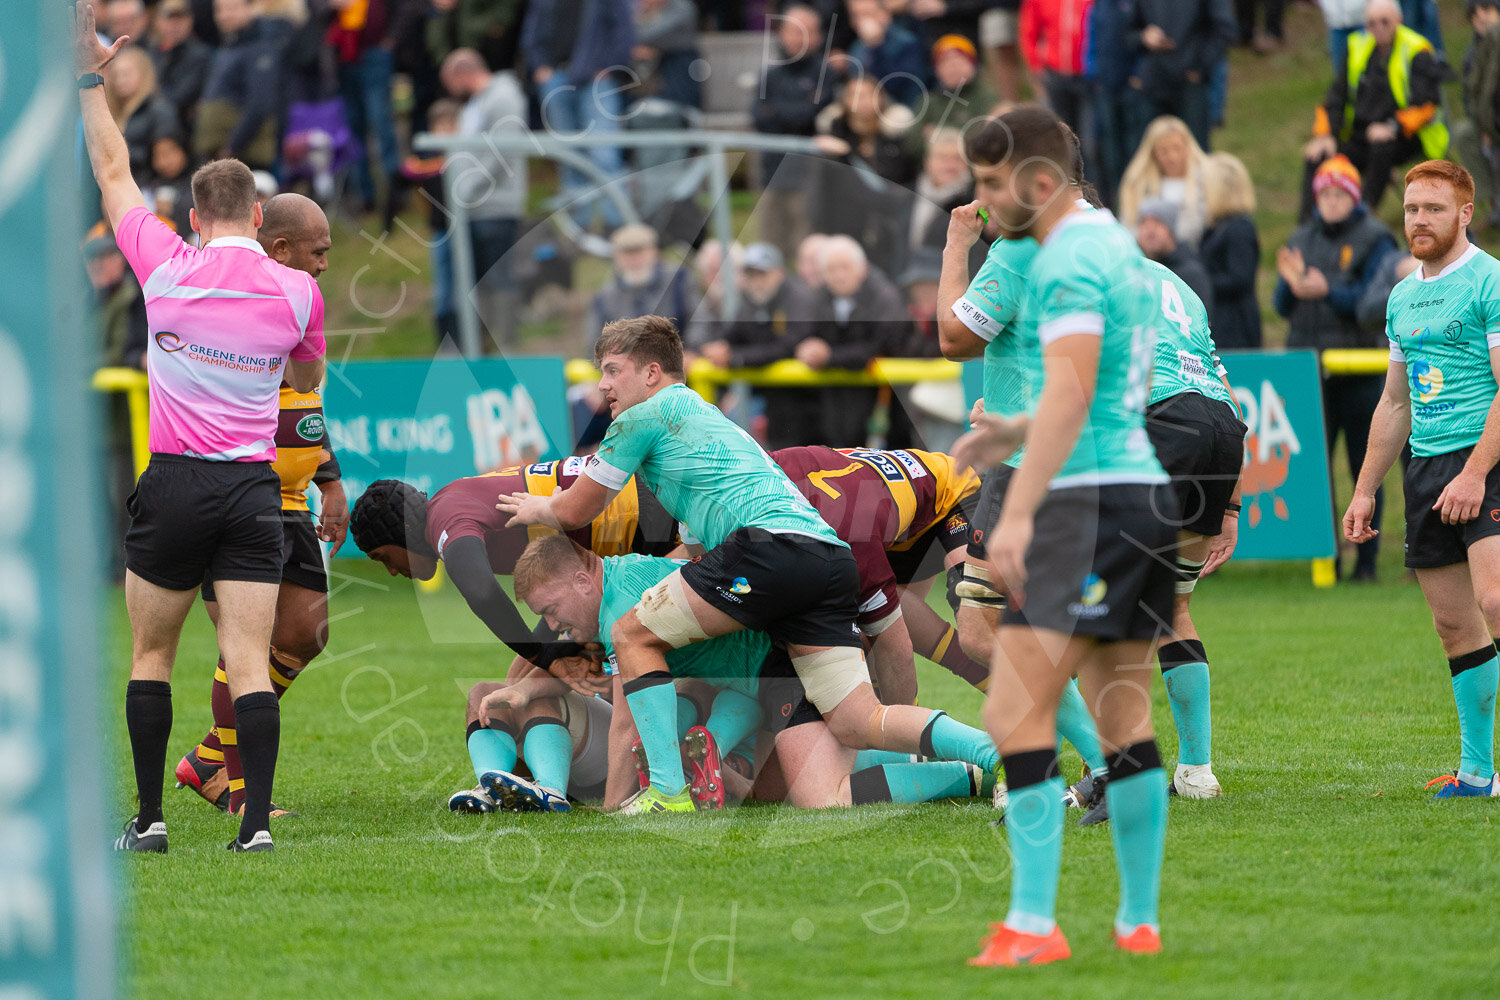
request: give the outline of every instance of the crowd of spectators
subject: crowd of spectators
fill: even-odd
[[[495,148],[436,157],[409,148],[416,132],[482,137],[538,129],[556,137],[697,124],[713,81],[702,32],[752,31],[758,68],[743,81],[745,128],[810,140],[808,153],[767,152],[754,156],[750,246],[703,241],[702,214],[683,232],[672,215],[673,156],[593,143],[578,148],[652,223],[623,225],[616,201],[570,164],[558,169],[559,207],[608,246],[612,268],[585,311],[583,348],[607,319],[649,311],[674,317],[698,357],[732,368],[794,358],[815,369],[861,369],[878,356],[937,357],[933,297],[950,211],[974,198],[962,144],[968,124],[1029,93],[1051,105],[1079,134],[1088,178],[1150,256],[1179,273],[1207,304],[1221,349],[1258,348],[1262,342],[1254,184],[1240,160],[1212,149],[1213,128],[1223,123],[1230,47],[1269,53],[1283,45],[1283,0],[801,0],[736,3],[672,0],[106,0],[100,29],[133,38],[107,72],[108,103],[127,139],[133,172],[158,214],[188,239],[189,175],[202,161],[229,154],[343,212],[387,223],[421,192],[415,212],[431,229],[432,319],[440,340],[457,336],[457,303],[443,173],[468,206],[470,233],[486,322],[504,344],[517,314],[512,250],[526,244],[535,171],[524,156]],[[1399,164],[1448,152],[1449,130],[1496,225],[1500,214],[1500,0],[1466,0],[1475,40],[1456,72],[1447,63],[1432,0],[1321,0],[1329,32],[1328,87],[1306,148],[1305,221],[1278,255],[1274,309],[1288,318],[1294,347],[1373,345],[1380,336],[1358,317],[1402,267],[1373,213]],[[906,442],[921,436],[905,392],[764,390],[755,401],[768,444]],[[90,273],[112,329],[128,321],[131,275],[111,267],[99,233],[89,240]],[[1344,432],[1355,455],[1364,387],[1330,387],[1330,433]],[[1438,87],[1453,73],[1463,80],[1463,119],[1446,121]],[[1367,240],[1356,260],[1325,259],[1323,249],[1352,232]],[[112,335],[109,359],[130,361],[124,335]]]

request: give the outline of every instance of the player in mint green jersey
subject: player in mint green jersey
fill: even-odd
[[[1001,623],[984,721],[1001,749],[1010,796],[1006,825],[1012,857],[1011,907],[970,964],[993,966],[1040,964],[1067,958],[1071,951],[1055,920],[1063,828],[1054,716],[1062,693],[1075,673],[1110,754],[1107,796],[1122,891],[1114,926],[1116,947],[1135,953],[1159,952],[1158,898],[1166,825],[1166,782],[1150,723],[1150,668],[1155,641],[1170,628],[1173,578],[1169,562],[1155,556],[1172,548],[1176,531],[1152,510],[1152,489],[1168,481],[1148,438],[1144,416],[1156,339],[1157,291],[1131,236],[1107,213],[1082,210],[1074,201],[1072,139],[1052,112],[1033,104],[1016,108],[984,126],[974,141],[998,167],[996,208],[1005,229],[1038,239],[1021,314],[1033,326],[1040,346],[1041,390],[1032,416],[990,422],[955,451],[1007,427],[1029,446],[1012,477],[988,549],[992,568],[1012,597]]]
[[[953,209],[940,277],[938,311],[940,341],[946,358],[960,361],[983,356],[983,411],[1004,418],[1028,412],[1035,398],[1039,353],[1033,331],[1021,329],[1019,311],[1027,286],[1027,275],[1039,244],[1029,237],[996,239],[974,278],[968,276],[968,254],[981,232],[976,210],[985,204],[985,194],[997,165],[975,162],[969,154],[980,201]],[[958,592],[961,602],[956,618],[961,643],[971,656],[986,662],[993,652],[993,636],[1004,608],[1004,598],[990,581],[984,549],[986,533],[995,525],[1009,478],[1020,459],[1020,452],[984,473],[974,521],[974,533]]]
[[[986,735],[939,712],[910,705],[882,706],[874,694],[856,623],[859,587],[857,566],[851,552],[750,436],[683,383],[682,342],[670,321],[654,315],[610,322],[594,347],[604,393],[615,421],[573,485],[548,497],[514,494],[501,498],[496,507],[512,515],[511,523],[542,524],[560,530],[592,520],[634,474],[708,551],[647,590],[635,608],[618,620],[611,633],[625,696],[650,767],[650,783],[622,811],[692,810],[693,803],[681,765],[676,726],[676,697],[665,657],[672,649],[744,629],[764,631],[787,652],[810,700],[841,744],[854,749],[892,750],[966,761],[993,772],[999,753]]]
[[[995,178],[999,165],[984,160],[984,150],[969,142],[965,151],[974,177],[978,201],[952,210],[939,285],[938,330],[944,355],[954,361],[983,356],[983,411],[989,414],[1007,417],[1030,412],[1040,387],[1040,346],[1019,310],[1027,290],[1027,276],[1039,245],[1031,236],[1000,233],[973,279],[968,276],[969,251],[981,233],[980,207],[995,213],[991,200],[1000,193]],[[993,657],[995,636],[1006,601],[990,580],[986,550],[987,535],[997,522],[1009,479],[1022,454],[1020,450],[984,473],[958,595],[956,622],[961,645],[969,656],[987,664]],[[1105,818],[1101,810],[1105,761],[1092,718],[1075,682],[1064,692],[1057,715],[1057,732],[1077,749],[1089,768],[1082,780],[1067,791],[1068,805],[1087,807],[1096,819]],[[1083,164],[1080,151],[1072,180],[1082,183]]]
[[[1179,530],[1175,555],[1176,589],[1171,641],[1162,643],[1157,653],[1179,737],[1179,755],[1171,786],[1180,796],[1209,799],[1223,792],[1211,766],[1211,708],[1208,658],[1189,611],[1191,595],[1202,572],[1226,562],[1235,547],[1240,506],[1239,489],[1245,431],[1210,332],[1206,308],[1193,290],[1168,268],[1147,259],[1146,270],[1158,291],[1159,323],[1146,425],[1158,459],[1173,481],[1155,495],[1161,515],[1171,517]]]
[[[912,803],[938,798],[974,796],[986,789],[990,777],[974,765],[960,762],[893,763],[856,770],[856,751],[839,745],[807,700],[783,649],[775,649],[765,633],[748,628],[668,651],[665,661],[673,677],[694,677],[761,702],[766,726],[772,733],[791,802],[799,807],[818,808],[885,801]],[[554,627],[577,641],[601,640],[609,660],[617,662],[621,651],[615,644],[615,623],[632,612],[643,594],[679,569],[683,561],[636,555],[600,558],[564,536],[554,535],[531,542],[515,564],[516,595]],[[625,707],[610,721],[611,777],[622,779],[633,775],[629,752],[631,712]],[[721,737],[722,744],[732,746],[751,733],[743,731]]]
[[[1494,711],[1500,668],[1493,639],[1500,627],[1500,401],[1496,393],[1500,366],[1500,262],[1469,243],[1464,232],[1473,214],[1474,180],[1462,167],[1447,161],[1426,161],[1408,170],[1403,208],[1405,236],[1421,267],[1395,286],[1387,304],[1387,333],[1391,346],[1385,389],[1372,421],[1370,444],[1344,522],[1345,536],[1355,543],[1373,538],[1374,493],[1409,437],[1412,457],[1403,477],[1406,506],[1406,566],[1415,571],[1447,658],[1459,720],[1460,759],[1457,771],[1434,780],[1436,798],[1500,795],[1493,759]]]

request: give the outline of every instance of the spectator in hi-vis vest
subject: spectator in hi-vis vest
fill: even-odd
[[[1314,136],[1303,150],[1306,163],[1300,219],[1309,218],[1313,204],[1311,179],[1319,164],[1340,152],[1358,168],[1363,176],[1362,201],[1376,211],[1394,166],[1414,160],[1443,159],[1448,147],[1448,131],[1439,108],[1441,85],[1449,70],[1427,39],[1403,25],[1401,9],[1394,0],[1372,0],[1366,7],[1364,29],[1351,34],[1337,63],[1329,89],[1315,113]]]

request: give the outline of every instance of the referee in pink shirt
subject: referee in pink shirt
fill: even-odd
[[[75,54],[85,139],[107,218],[144,291],[149,326],[150,462],[126,505],[132,521],[125,537],[126,597],[133,638],[131,676],[124,699],[140,806],[114,845],[120,851],[166,852],[168,839],[162,806],[166,755],[172,721],[170,676],[183,622],[205,577],[213,582],[220,608],[217,635],[235,711],[246,796],[240,832],[228,846],[235,851],[270,851],[269,812],[280,731],[279,709],[266,668],[282,566],[281,482],[271,469],[282,379],[304,393],[318,386],[324,371],[323,301],[313,278],[269,259],[254,238],[262,220],[251,170],[233,158],[211,162],[193,175],[191,227],[201,235],[202,249],[192,249],[149,212],[130,173],[127,146],[108,109],[99,72],[128,40],[122,37],[106,49],[97,38],[93,7],[79,0],[76,7]]]

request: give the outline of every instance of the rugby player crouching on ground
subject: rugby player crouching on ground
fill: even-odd
[[[578,743],[582,724],[608,704],[586,700],[592,693],[609,691],[608,679],[582,655],[579,644],[558,641],[557,633],[543,623],[530,630],[495,577],[510,574],[529,537],[525,529],[503,526],[508,517],[494,510],[495,492],[525,490],[541,494],[568,487],[580,472],[582,459],[572,458],[514,467],[453,481],[431,496],[398,479],[373,482],[355,503],[351,527],[356,545],[393,575],[424,580],[433,578],[440,561],[475,615],[521,659],[511,672],[540,667],[564,679],[582,698],[563,702],[543,718],[563,718]],[[628,553],[664,554],[678,547],[676,523],[647,491],[638,491],[633,481],[591,522],[571,535],[601,556]],[[481,780],[488,772],[510,772],[529,735],[520,730],[531,716],[517,720],[512,713],[498,710],[482,720],[478,703],[504,686],[488,681],[469,693],[465,737],[475,767],[477,786],[450,796],[450,809],[483,813],[499,806]],[[709,715],[703,706],[709,702],[720,713],[732,710],[725,695],[705,697],[696,692],[692,722]],[[559,741],[538,735],[537,747],[557,746]],[[533,675],[531,687],[541,686],[544,678]],[[525,805],[512,794],[508,800],[514,805]],[[679,714],[687,718],[689,705],[683,704]]]
[[[806,696],[784,652],[773,647],[770,638],[759,631],[741,630],[668,651],[664,659],[673,676],[693,676],[761,702],[792,804],[809,809],[884,801],[913,802],[987,794],[991,778],[986,770],[963,762],[894,763],[856,770],[856,752],[836,740]],[[601,640],[610,661],[618,661],[615,625],[655,586],[682,567],[682,561],[634,555],[601,559],[567,538],[555,535],[532,542],[516,565],[516,595],[553,627],[580,641]],[[624,799],[623,789],[633,785],[632,756],[617,749],[629,745],[633,721],[618,673],[615,678],[615,712],[611,722],[610,788],[605,803],[612,806]],[[732,736],[714,734],[731,747],[748,731]],[[516,790],[530,794],[520,783]]]
[[[971,471],[958,469],[948,455],[914,450],[834,449],[814,446],[780,449],[770,456],[852,551],[861,578],[857,623],[871,645],[867,655],[872,679],[883,703],[914,704],[918,693],[913,656],[919,652],[982,691],[988,682],[988,667],[967,657],[956,640],[956,631],[927,604],[926,595],[938,573],[948,570],[950,603],[971,527],[969,517],[980,483]]]
[[[624,807],[629,811],[693,810],[694,805],[682,771],[675,724],[675,693],[664,656],[669,650],[748,628],[763,630],[785,648],[809,696],[841,743],[853,749],[886,749],[971,762],[993,772],[1000,759],[986,735],[937,712],[907,705],[881,706],[871,686],[857,628],[858,572],[849,550],[749,436],[683,383],[682,343],[670,319],[646,316],[608,323],[596,344],[595,355],[614,422],[574,485],[547,498],[520,493],[500,497],[497,508],[514,516],[510,523],[572,529],[588,523],[634,475],[708,551],[666,577],[615,623],[610,639],[617,653],[624,693],[650,765],[650,785]]]

